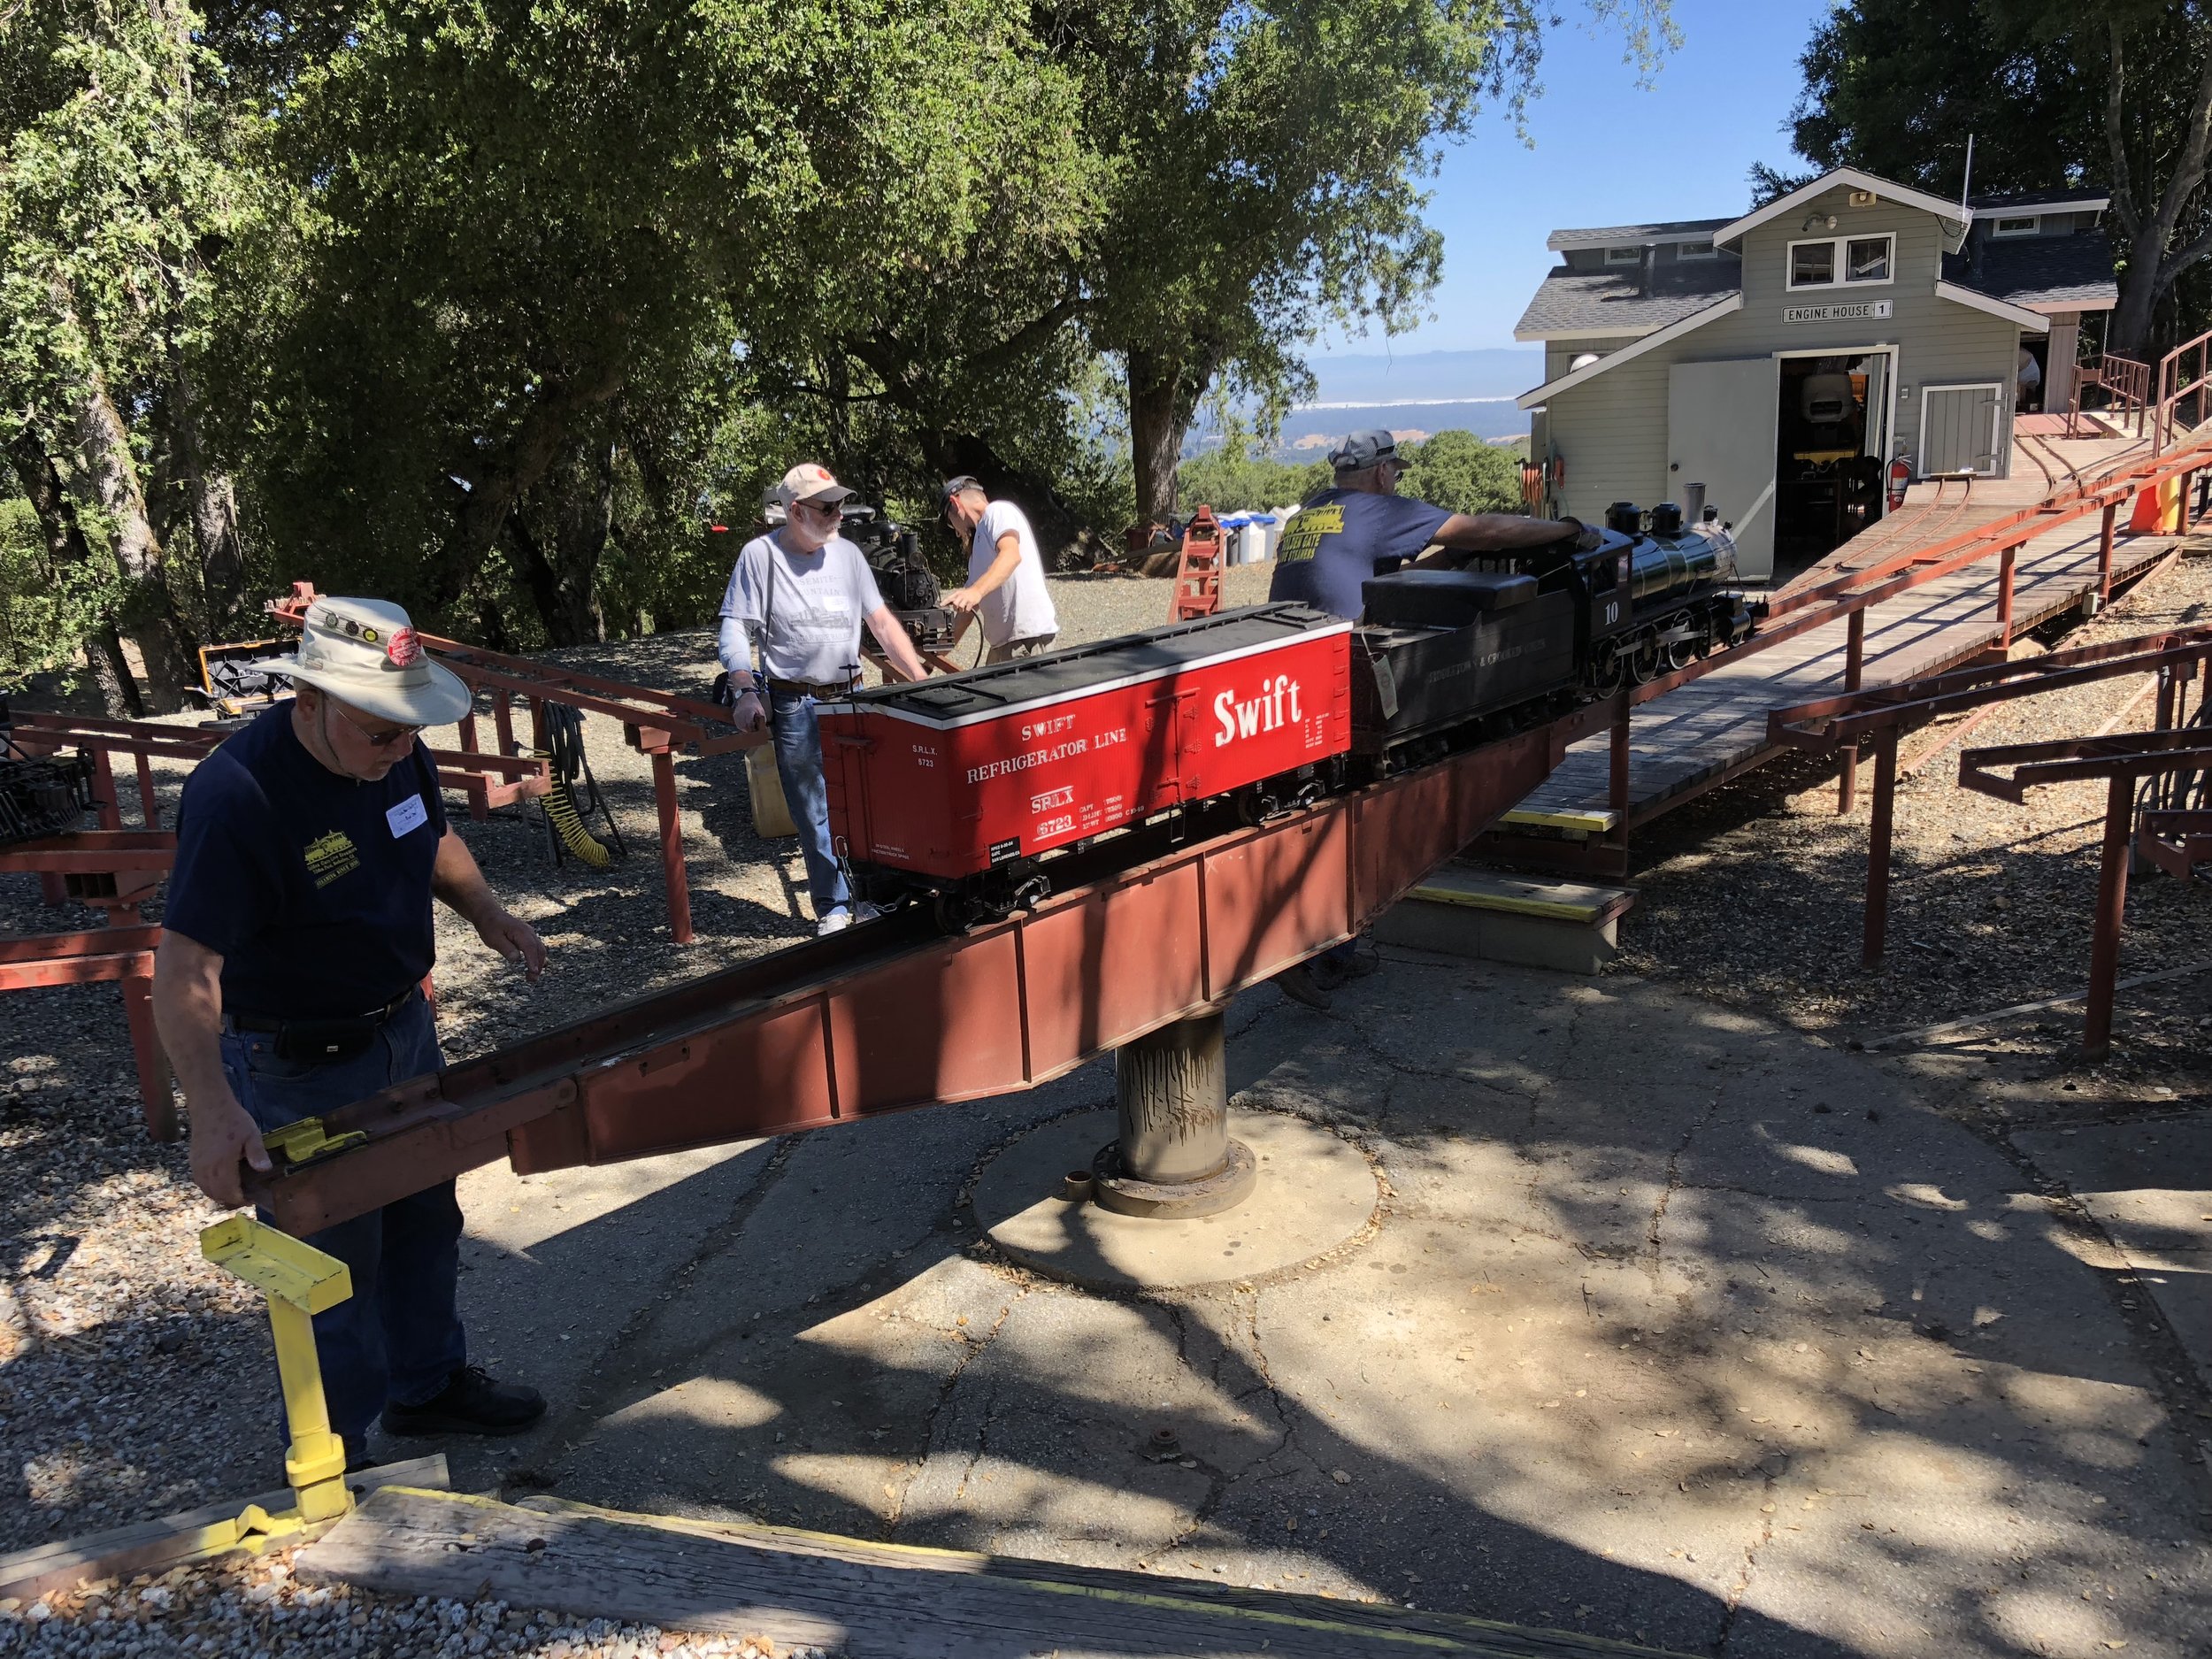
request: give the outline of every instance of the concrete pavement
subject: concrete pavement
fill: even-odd
[[[463,1294],[481,1349],[557,1397],[546,1429],[503,1448],[455,1448],[461,1479],[603,1502],[1373,1598],[1729,1655],[2200,1654],[2212,1623],[2212,1480],[2198,1446],[2206,1397],[2167,1318],[2148,1319],[2147,1271],[2023,1165],[2049,1150],[1985,1140],[1929,1108],[1955,1084],[1933,1066],[1853,1055],[1655,987],[1394,953],[1323,1018],[1260,990],[1232,1010],[1230,1059],[1240,1110],[1295,1113],[1365,1150],[1388,1183],[1379,1225],[1329,1258],[1205,1290],[1121,1300],[1031,1277],[979,1243],[966,1190],[994,1150],[1037,1122],[1111,1102],[1110,1073],[1095,1065],[1032,1094],[911,1114],[794,1141],[524,1180],[491,1170],[464,1183],[472,1240]],[[2185,1248],[2164,1233],[2129,1249]]]

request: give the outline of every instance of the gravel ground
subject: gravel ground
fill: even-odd
[[[2022,807],[1956,787],[1961,749],[2088,735],[2126,710],[2117,730],[2149,729],[2153,703],[2131,702],[2149,680],[2137,676],[2010,703],[1902,781],[1895,803],[1891,907],[1886,966],[1873,974],[1859,968],[1872,762],[1863,762],[1856,810],[1837,816],[1833,759],[1782,761],[1710,792],[1640,833],[1632,882],[1642,896],[1623,925],[1619,972],[1665,976],[1698,994],[1776,1015],[1838,1041],[1863,1043],[1945,1021],[2079,992],[2085,984],[2106,795],[2098,781],[2036,789]],[[2212,1102],[2212,971],[2119,993],[2113,1058],[2093,1068],[2080,1062],[2078,1008],[1999,1024],[1952,1038],[1953,1049],[1985,1057],[2011,1110],[2023,1117]],[[2212,959],[2212,883],[2182,883],[2152,869],[2130,880],[2121,979]],[[2212,557],[2198,556],[2125,596],[2093,622],[2040,638],[2032,649],[2070,649],[2212,619]],[[1942,735],[1941,726],[1906,741],[1907,759]]]
[[[219,1213],[191,1187],[182,1148],[150,1145],[139,1127],[131,1060],[113,987],[18,992],[0,1003],[0,1551],[66,1538],[281,1485],[282,1431],[265,1318],[257,1298],[199,1260],[196,1233]],[[1647,835],[1621,965],[1849,1040],[2077,989],[2085,975],[2100,800],[2078,788],[2044,791],[2024,810],[1955,789],[1955,751],[1925,765],[1900,794],[1890,972],[1864,977],[1855,964],[1866,812],[1839,819],[1822,770],[1772,768],[1702,798]],[[669,941],[648,765],[608,719],[587,717],[587,751],[632,854],[603,872],[551,865],[534,813],[511,810],[462,829],[495,887],[546,935],[554,958],[542,985],[529,987],[441,911],[442,1029],[450,1057],[469,1055],[811,933],[795,844],[753,835],[739,757],[682,760],[678,769],[697,939],[680,949]],[[640,1629],[557,1624],[513,1609],[313,1592],[290,1584],[284,1551],[263,1562],[209,1565],[24,1608],[0,1601],[0,1650],[91,1654],[741,1654],[742,1641]],[[2123,994],[2119,1058],[2085,1070],[2066,1054],[2078,1026],[2066,1017],[2001,1027],[1987,1048],[1995,1110],[2026,1118],[2206,1101],[2207,975]],[[2212,956],[2207,889],[2147,875],[2131,892],[2123,974]],[[1055,577],[1064,641],[1106,637],[1165,619],[1170,583],[1126,577]],[[709,635],[695,631],[559,654],[564,662],[649,686],[703,690],[713,673]],[[2079,644],[2212,615],[2212,559],[2194,559],[2066,641]],[[2093,730],[2135,689],[2117,682],[2018,705],[1978,728],[1970,741],[1986,745]],[[27,878],[0,877],[0,930],[38,933],[79,923],[42,908]],[[1265,567],[1226,572],[1227,603],[1264,597]],[[166,811],[183,773],[161,772]]]
[[[222,1214],[192,1187],[183,1148],[149,1143],[140,1125],[133,1064],[115,989],[108,985],[19,992],[0,999],[0,1552],[97,1531],[281,1486],[282,1418],[265,1316],[257,1297],[200,1259],[197,1233]],[[465,838],[498,892],[544,934],[549,970],[536,987],[506,968],[442,909],[439,912],[441,1032],[448,1056],[457,1059],[812,933],[796,842],[755,836],[740,756],[681,759],[677,769],[696,938],[687,947],[670,940],[649,762],[625,745],[618,725],[588,715],[584,726],[588,756],[631,856],[596,871],[552,865],[535,810],[507,809],[479,825],[449,795]],[[201,1568],[165,1579],[167,1610],[143,1597],[52,1602],[36,1639],[42,1651],[194,1651],[182,1646],[194,1618],[273,1619],[287,1606],[284,1653],[355,1652],[353,1630],[394,1637],[389,1652],[444,1650],[398,1621],[424,1610],[356,1594],[348,1603],[304,1608],[288,1587],[259,1602],[230,1569]],[[1084,575],[1052,579],[1064,641],[1072,643],[1146,628],[1167,618],[1171,584],[1163,580]],[[703,693],[717,669],[705,630],[557,653],[571,666],[651,687]],[[486,1651],[579,1655],[638,1651],[640,1633],[499,1625],[449,1632],[487,1636]],[[93,924],[90,912],[53,912],[41,903],[32,878],[0,875],[0,932],[46,932]],[[1265,598],[1266,567],[1233,567],[1225,576],[1225,602],[1234,606]],[[0,1601],[0,1653],[30,1637],[28,1610]],[[186,769],[157,764],[165,824]],[[100,1633],[127,1600],[140,1646]],[[197,1651],[250,1651],[242,1635]],[[735,1646],[671,1647],[680,1652],[737,1652]],[[135,792],[125,787],[127,825],[134,822]],[[72,1631],[93,1644],[53,1647]],[[450,730],[432,734],[437,747],[457,746]]]

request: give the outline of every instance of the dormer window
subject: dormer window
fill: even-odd
[[[1835,243],[1832,239],[1792,244],[1789,250],[1789,287],[1793,288],[1832,286],[1836,281]]]
[[[1608,246],[1604,250],[1604,264],[1609,266],[1632,266],[1641,264],[1643,250],[1640,245]]]
[[[1839,237],[1793,242],[1788,247],[1787,286],[1792,289],[1852,285],[1887,284],[1893,280],[1893,237],[1888,234],[1867,237]]]
[[[2019,215],[1996,218],[1993,223],[1991,232],[1993,238],[2008,238],[2036,235],[2039,234],[2041,219],[2039,215]]]
[[[1714,243],[1709,240],[1699,242],[1686,242],[1677,244],[1676,255],[1677,260],[1709,260],[1717,257]]]

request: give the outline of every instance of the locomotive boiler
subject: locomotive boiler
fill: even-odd
[[[1203,812],[1261,822],[1347,787],[1524,728],[1632,680],[1640,682],[1749,635],[1754,618],[1738,590],[1732,540],[1717,521],[1689,526],[1668,505],[1645,515],[1622,503],[1601,531],[1548,550],[1380,574],[1365,582],[1358,626],[1295,603],[1266,604],[925,681],[860,691],[818,707],[832,830],[863,895],[879,902],[927,898],[952,928],[1033,903],[1053,889],[1056,861],[1170,818]]]

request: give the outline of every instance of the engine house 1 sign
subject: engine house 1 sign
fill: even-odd
[[[1786,324],[1818,323],[1886,319],[1892,316],[1893,301],[1884,299],[1877,301],[1796,305],[1783,307],[1782,320]]]

